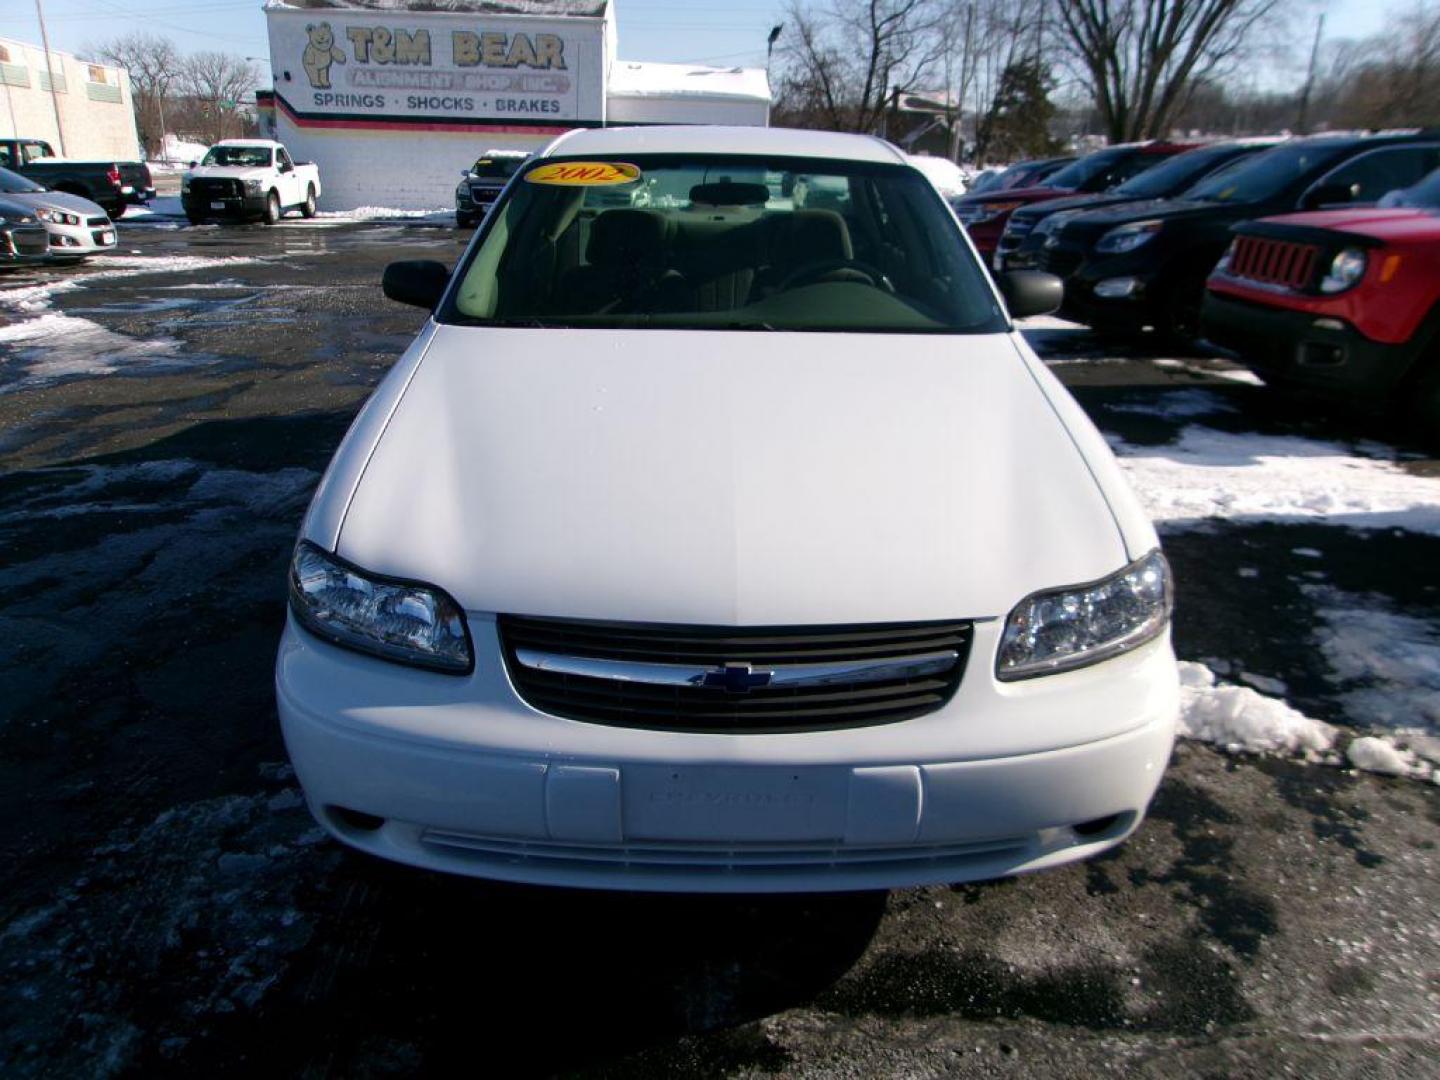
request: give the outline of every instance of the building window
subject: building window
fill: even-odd
[[[123,101],[117,73],[101,65],[88,64],[87,72],[86,95],[90,100],[117,104]]]
[[[22,62],[16,63],[8,47],[0,44],[0,84],[18,87],[28,88],[30,84],[28,68],[23,62],[23,57],[19,58]]]

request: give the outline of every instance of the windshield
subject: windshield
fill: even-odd
[[[1348,151],[1353,144],[1349,142],[1303,142],[1277,147],[1252,158],[1243,159],[1197,184],[1185,193],[1187,198],[1206,201],[1243,204],[1264,202],[1277,197],[1292,184],[1310,175],[1341,154]]]
[[[271,163],[271,149],[267,147],[251,146],[215,146],[207,153],[202,162],[203,166],[238,167],[268,167]]]
[[[46,188],[26,178],[7,169],[0,168],[0,193],[9,194],[31,193],[44,192]]]
[[[487,179],[508,179],[516,173],[525,163],[526,159],[519,157],[498,157],[494,158],[482,157],[475,162],[471,172],[477,177]]]
[[[1437,169],[1420,182],[1409,188],[1389,193],[1381,199],[1379,205],[1383,207],[1410,207],[1440,209],[1440,169]]]
[[[1130,148],[1117,148],[1094,152],[1071,163],[1060,169],[1044,180],[1043,186],[1055,188],[1072,189],[1081,189],[1090,181],[1128,154],[1132,152]]]
[[[812,160],[706,156],[640,155],[617,160],[535,161],[486,223],[484,235],[458,273],[459,283],[440,321],[495,325],[974,333],[999,331],[1007,326],[987,280],[929,180],[907,166]]]
[[[1173,157],[1127,181],[1114,189],[1114,194],[1137,199],[1163,198],[1185,190],[1193,184],[1233,158],[1254,152],[1250,149],[1231,146],[1218,146],[1192,150]]]

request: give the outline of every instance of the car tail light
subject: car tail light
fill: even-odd
[[[117,164],[111,164],[107,171],[106,176],[110,183],[117,188],[121,186],[121,174]]]

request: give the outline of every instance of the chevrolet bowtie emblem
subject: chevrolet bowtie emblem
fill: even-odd
[[[774,673],[766,670],[757,671],[748,663],[726,663],[704,673],[698,677],[698,685],[705,688],[722,689],[728,693],[746,693],[753,689],[765,687],[770,683]]]

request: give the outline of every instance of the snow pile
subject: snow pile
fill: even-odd
[[[1178,729],[1180,736],[1213,744],[1230,753],[1244,752],[1299,757],[1306,761],[1337,765],[1343,761],[1336,751],[1341,730],[1248,687],[1218,682],[1215,673],[1203,663],[1180,661],[1181,705]],[[1420,736],[1369,736],[1353,738],[1343,750],[1352,767],[1377,774],[1440,782],[1440,770],[1431,764],[1440,762],[1440,741]]]
[[[1353,740],[1346,751],[1349,761],[1355,768],[1384,775],[1422,779],[1432,778],[1432,769],[1414,753],[1400,748],[1387,739],[1371,736]],[[1434,771],[1433,776],[1440,777],[1440,771]]]
[[[320,211],[316,216],[321,219],[333,219],[361,221],[440,217],[449,218],[454,216],[454,207],[431,209],[404,209],[375,206],[364,206],[351,209],[335,211]]]
[[[1394,612],[1382,596],[1349,594],[1332,587],[1308,585],[1303,591],[1314,601],[1321,625],[1316,634],[1321,654],[1342,688],[1339,695],[1349,715],[1367,726],[1405,734],[1440,733],[1440,629],[1427,620]]]
[[[1203,664],[1181,660],[1179,665],[1181,681],[1180,732],[1182,736],[1214,744],[1227,750],[1298,755],[1308,760],[1318,760],[1334,746],[1337,730],[1329,724],[1311,718],[1280,701],[1243,686],[1218,684],[1214,673]]]
[[[1209,519],[1259,519],[1294,522],[1315,521],[1358,528],[1398,528],[1440,536],[1440,478],[1410,474],[1383,448],[1366,446],[1361,455],[1337,444],[1297,437],[1230,433],[1193,425],[1185,427],[1176,443],[1158,447],[1139,447],[1112,436],[1110,440],[1122,467],[1152,519],[1176,528],[1197,525]]]

